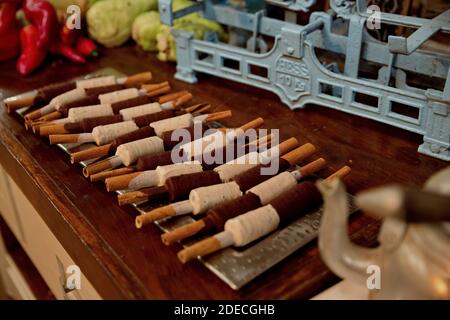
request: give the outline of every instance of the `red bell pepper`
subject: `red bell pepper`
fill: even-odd
[[[53,53],[59,54],[65,57],[71,61],[73,62],[82,64],[86,62],[85,58],[76,51],[76,50],[69,46],[61,42],[58,42],[52,46],[51,51]]]
[[[9,32],[3,35],[0,35],[0,38],[4,41],[0,46],[0,61],[4,61],[9,60],[14,58],[18,55],[20,47],[19,42],[19,31],[17,30],[18,31]]]
[[[77,52],[78,52],[85,57],[93,56],[97,56],[98,55],[97,48],[96,44],[90,39],[80,36],[79,36],[77,40],[76,47]]]
[[[28,75],[33,71],[42,63],[45,58],[47,54],[47,50],[38,47],[37,45],[40,34],[39,30],[36,26],[32,25],[28,25],[23,28],[20,33],[20,39],[22,50],[21,54],[17,62],[16,67],[20,74],[24,75]]]
[[[56,11],[52,5],[48,1],[42,0],[24,0],[22,8],[24,12],[26,18],[30,23],[34,25],[38,28],[39,32],[39,36],[37,40],[37,47],[43,49],[48,49],[56,40],[58,35],[59,25],[57,16]]]
[[[16,8],[22,7],[21,6],[23,2],[23,0],[3,0],[0,2],[5,3],[13,4]]]
[[[0,3],[0,34],[2,34],[7,31],[11,30],[11,28],[17,26],[16,16],[17,8],[13,3],[5,2],[4,3]]]
[[[0,61],[8,60],[16,57],[19,52],[19,25],[16,19],[17,4],[8,2],[0,4],[0,56]]]
[[[63,23],[60,33],[60,41],[65,44],[69,46],[74,46],[77,40],[79,34],[78,33],[76,29],[69,29],[65,23]]]

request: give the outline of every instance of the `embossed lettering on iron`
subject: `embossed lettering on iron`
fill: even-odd
[[[283,56],[279,57],[276,62],[276,76],[275,81],[277,86],[282,89],[282,90],[288,98],[289,100],[294,101],[298,100],[302,95],[309,94],[310,88],[310,72],[308,67],[306,63],[302,60],[294,59]]]

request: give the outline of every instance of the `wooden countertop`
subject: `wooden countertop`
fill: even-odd
[[[180,247],[167,247],[160,242],[160,230],[153,226],[138,231],[134,226],[135,209],[118,207],[114,195],[106,192],[102,184],[92,184],[82,176],[81,168],[72,166],[66,154],[25,130],[22,121],[16,116],[8,116],[2,108],[0,112],[0,162],[27,196],[58,239],[104,298],[203,299],[264,299],[309,298],[339,280],[326,267],[320,259],[316,241],[299,250],[273,268],[237,292],[231,289],[197,261],[184,265],[177,260],[176,253]],[[57,59],[52,61],[31,77],[22,78],[16,73],[14,61],[0,64],[0,89],[4,97],[107,67],[111,67],[128,74],[151,70],[156,81],[169,80],[175,89],[191,90],[196,99],[211,102],[214,111],[232,108],[233,118],[223,122],[228,126],[238,125],[259,116],[265,119],[267,128],[280,128],[282,139],[294,136],[301,142],[313,142],[334,169],[346,164],[352,165],[353,173],[345,179],[350,193],[391,182],[396,182],[419,186],[434,172],[446,166],[445,162],[419,154],[416,150],[422,138],[417,135],[379,123],[311,104],[304,110],[292,111],[281,103],[275,95],[268,92],[221,79],[202,75],[198,85],[190,85],[174,80],[175,64],[157,62],[154,56],[140,51],[132,45],[104,51],[100,58],[80,67]],[[351,220],[350,231],[353,239],[360,244],[375,245],[379,223],[359,213]]]

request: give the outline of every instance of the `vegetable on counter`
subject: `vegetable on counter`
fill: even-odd
[[[151,11],[140,14],[135,20],[132,27],[132,37],[144,50],[151,51],[158,51],[157,58],[162,61],[176,61],[176,47],[175,40],[171,33],[171,27],[161,24],[159,13],[155,11]],[[207,32],[216,32],[220,40],[226,41],[227,35],[225,31],[220,24],[202,17],[197,13],[192,13],[174,21],[173,29],[183,30],[192,32],[195,39],[203,39]],[[174,11],[190,6],[194,2],[183,0],[175,0],[172,4]]]
[[[135,18],[140,14],[149,10],[156,10],[158,6],[158,0],[104,0],[95,3],[88,11],[86,15],[89,33],[92,38],[106,47],[111,47],[120,46],[128,40],[131,34],[132,25]]]
[[[7,60],[16,57],[21,49],[20,55],[16,65],[18,72],[23,75],[28,75],[40,66],[49,52],[60,55],[76,63],[85,63],[87,57],[93,56],[97,56],[97,47],[93,41],[82,36],[82,31],[68,28],[65,22],[66,17],[63,18],[60,25],[56,11],[50,2],[46,0],[3,0],[0,4],[0,61]],[[69,1],[69,2],[80,3],[87,3],[87,0]],[[25,26],[20,30],[21,25]]]
[[[22,7],[26,18],[30,23],[37,27],[39,33],[36,46],[42,49],[47,49],[56,41],[58,34],[58,28],[59,24],[55,9],[48,1],[42,0],[25,0]]]
[[[157,43],[156,38],[160,25],[161,27],[160,16],[157,11],[149,11],[139,15],[135,20],[132,27],[132,37],[144,50],[149,51],[157,51]]]
[[[76,42],[76,51],[85,57],[94,56],[94,57],[98,56],[97,46],[96,45],[91,39],[80,36],[79,36]]]
[[[73,29],[69,29],[65,23],[64,23],[61,28],[60,33],[59,31],[60,42],[61,42],[67,45],[72,46],[74,45],[77,39],[78,35],[78,30]]]
[[[59,43],[54,44],[51,49],[51,52],[55,54],[59,54],[64,57],[73,62],[76,63],[82,64],[86,62],[86,59],[81,55],[73,48],[68,45],[61,42],[57,42]]]
[[[20,33],[19,25],[16,19],[16,13],[18,5],[12,2],[5,2],[0,5],[0,40],[0,61],[3,61],[15,58],[18,55],[20,46],[19,39],[19,31]]]
[[[42,63],[45,58],[47,54],[47,49],[39,48],[37,44],[40,38],[40,31],[36,26],[32,25],[28,25],[23,28],[20,32],[21,54],[17,62],[17,69],[21,75],[27,75],[33,71]]]
[[[75,63],[81,64],[86,63],[86,57],[93,56],[97,56],[97,47],[93,41],[84,37],[80,34],[79,30],[71,29],[67,28],[66,24],[63,24],[61,28],[59,41],[52,45],[50,51],[54,54],[58,54],[62,56]]]

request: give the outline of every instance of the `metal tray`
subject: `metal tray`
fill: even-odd
[[[238,248],[230,247],[210,255],[197,259],[234,290],[239,289],[285,258],[317,237],[321,217],[323,208],[322,207],[305,215],[282,229],[278,230],[263,238],[243,248]],[[178,227],[196,221],[190,216],[180,216],[156,221],[155,224],[164,232],[170,231]],[[164,204],[162,203],[145,202],[134,205],[138,212],[142,213]],[[58,147],[68,154],[75,149],[84,149],[94,146],[91,144],[85,144],[80,146],[59,144]],[[87,77],[98,75],[109,75],[113,74],[119,76],[123,75],[115,70],[108,68],[86,76]],[[203,236],[180,242],[184,247],[201,239],[206,236]],[[23,108],[16,111],[21,116],[26,112],[27,108]],[[84,167],[95,160],[79,163]],[[213,123],[212,126],[217,127],[222,126],[218,123]],[[356,208],[352,205],[351,212],[355,212]],[[125,191],[117,191],[118,195]]]

